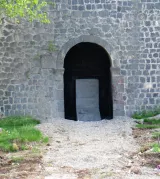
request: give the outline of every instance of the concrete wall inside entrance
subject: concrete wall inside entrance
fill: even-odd
[[[77,79],[76,82],[76,104],[77,120],[82,121],[94,121],[101,120],[99,106],[99,81],[96,79]]]

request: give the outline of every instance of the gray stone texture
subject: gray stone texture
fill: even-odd
[[[99,83],[97,79],[77,79],[76,82],[76,105],[77,119],[80,121],[97,121],[101,119],[100,117],[99,102]]]
[[[101,46],[106,50],[110,57],[112,65],[111,71],[112,75],[113,102],[114,110],[114,116],[119,115],[130,115],[134,112],[144,109],[151,109],[159,104],[160,100],[160,8],[160,4],[159,0],[121,0],[117,1],[113,0],[53,0],[56,4],[55,8],[51,5],[48,10],[51,24],[42,24],[35,22],[31,24],[27,22],[21,22],[21,24],[14,25],[5,20],[0,25],[0,112],[6,115],[13,115],[24,114],[36,116],[43,121],[50,119],[52,117],[64,117],[63,80],[64,68],[63,70],[64,59],[69,49],[78,43],[83,42],[90,42],[95,43]]]

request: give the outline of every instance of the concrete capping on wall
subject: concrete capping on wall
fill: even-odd
[[[83,42],[87,42],[94,43],[101,46],[105,50],[108,55],[110,59],[110,63],[112,67],[112,61],[110,57],[111,52],[112,54],[113,49],[112,45],[108,43],[108,42],[103,39],[100,38],[100,37],[89,35],[83,35],[81,36],[77,37],[79,38],[74,38],[70,40],[61,47],[61,49],[58,54],[56,64],[56,68],[59,69],[63,69],[64,60],[66,55],[71,48],[77,44]]]

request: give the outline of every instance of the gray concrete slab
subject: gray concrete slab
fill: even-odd
[[[99,83],[97,79],[77,79],[76,82],[76,105],[77,117],[78,121],[96,121],[101,120],[99,108]]]

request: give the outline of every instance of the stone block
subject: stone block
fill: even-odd
[[[10,97],[11,96],[11,92],[7,91],[5,91],[5,95],[6,97]]]
[[[39,74],[41,72],[41,68],[39,67],[35,67],[31,68],[31,70],[29,72],[29,73],[34,74]],[[46,65],[46,64],[45,63],[45,65]]]
[[[33,40],[34,40],[38,42],[41,40],[41,36],[38,34],[39,35],[35,35],[33,36]]]
[[[64,112],[64,101],[62,99],[61,101],[57,101],[57,104],[58,112]]]
[[[61,118],[64,118],[65,116],[64,112],[58,112],[57,116]]]
[[[125,116],[125,112],[123,111],[118,110],[114,110],[113,112],[113,116]]]
[[[54,96],[55,98],[55,100],[63,100],[64,98],[64,91],[62,90],[55,90]]]
[[[11,105],[5,105],[4,108],[5,106],[5,110],[7,110],[11,109]]]
[[[0,100],[0,106],[3,106],[3,100]]]
[[[63,90],[64,89],[64,85],[63,81],[56,81],[55,86],[56,89],[59,90]]]
[[[49,69],[51,68],[55,69],[56,67],[56,60],[54,56],[50,55],[46,55],[44,56],[43,56],[41,60],[42,60],[42,68],[46,68]]]
[[[0,90],[0,96],[3,96],[4,95],[4,91],[2,90]]]
[[[113,67],[110,69],[113,76],[117,75],[121,75],[120,74],[121,69],[117,67],[118,68],[115,67]]]

